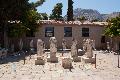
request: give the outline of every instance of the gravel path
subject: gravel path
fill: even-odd
[[[50,63],[46,62],[45,65],[34,65],[34,59],[35,55],[32,55],[32,59],[29,60],[29,57],[26,57],[26,63],[27,64],[23,65],[24,61],[22,60],[20,60],[16,62],[11,62],[4,64],[0,64],[0,80],[120,80],[120,68],[117,67],[117,55],[112,54],[114,53],[109,53],[103,54],[103,52],[97,51],[93,52],[96,53],[97,53],[97,67],[95,70],[94,66],[96,65],[92,64],[86,64],[82,62],[73,62],[72,64],[74,68],[70,71],[67,69],[63,69],[61,65],[61,54],[59,53],[56,55],[59,56],[59,63]],[[70,53],[66,53],[65,55],[64,53],[64,57],[66,57],[70,56]],[[45,56],[46,57],[47,57],[46,53]]]

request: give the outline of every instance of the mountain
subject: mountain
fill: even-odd
[[[102,20],[102,21],[106,21],[108,19],[108,15],[110,14],[101,14]]]
[[[106,21],[108,19],[114,18],[118,16],[120,16],[120,12],[112,12],[114,13],[106,14],[101,14],[101,15],[103,19],[103,21]]]
[[[96,10],[91,9],[87,9],[77,8],[76,10],[75,8],[73,12],[74,16],[74,20],[80,20],[78,19],[84,16],[85,18],[86,19],[90,21],[96,20],[101,21],[106,21],[107,19],[114,18],[118,16],[119,16],[120,12],[114,12],[110,14],[102,14],[100,13]],[[65,15],[64,19],[67,20],[67,15]]]
[[[73,11],[74,17],[74,18],[76,21],[78,17],[79,18],[83,16],[88,20],[92,21],[91,20],[99,19],[97,20],[102,20],[102,16],[101,15],[97,10],[89,9],[84,9],[78,8]]]

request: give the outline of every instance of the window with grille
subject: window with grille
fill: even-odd
[[[45,30],[45,37],[54,37],[54,27],[46,27]]]
[[[82,28],[82,37],[89,37],[89,28]]]
[[[64,27],[64,37],[72,37],[72,27]]]

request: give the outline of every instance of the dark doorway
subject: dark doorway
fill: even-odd
[[[101,39],[101,43],[106,43],[106,39],[105,36],[102,36]]]

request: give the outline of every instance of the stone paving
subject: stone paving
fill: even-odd
[[[63,68],[61,63],[62,60],[61,53],[57,53],[57,56],[59,56],[59,62],[57,63],[52,63],[46,62],[45,65],[35,65],[35,58],[34,60],[35,55],[32,55],[32,57],[30,60],[29,57],[26,57],[26,63],[24,66],[24,61],[22,60],[15,62],[11,62],[4,64],[0,64],[0,80],[120,80],[120,68],[117,67],[117,55],[115,55],[112,53],[108,53],[104,54],[100,51],[94,51],[94,53],[97,53],[97,68],[93,67],[96,65],[88,63],[87,64],[83,62],[74,62],[72,63],[73,67],[74,68],[70,71],[69,69],[65,69]],[[66,53],[65,52],[64,57],[69,57],[70,55],[70,53]],[[45,52],[45,54],[44,53],[46,59],[47,56]]]

